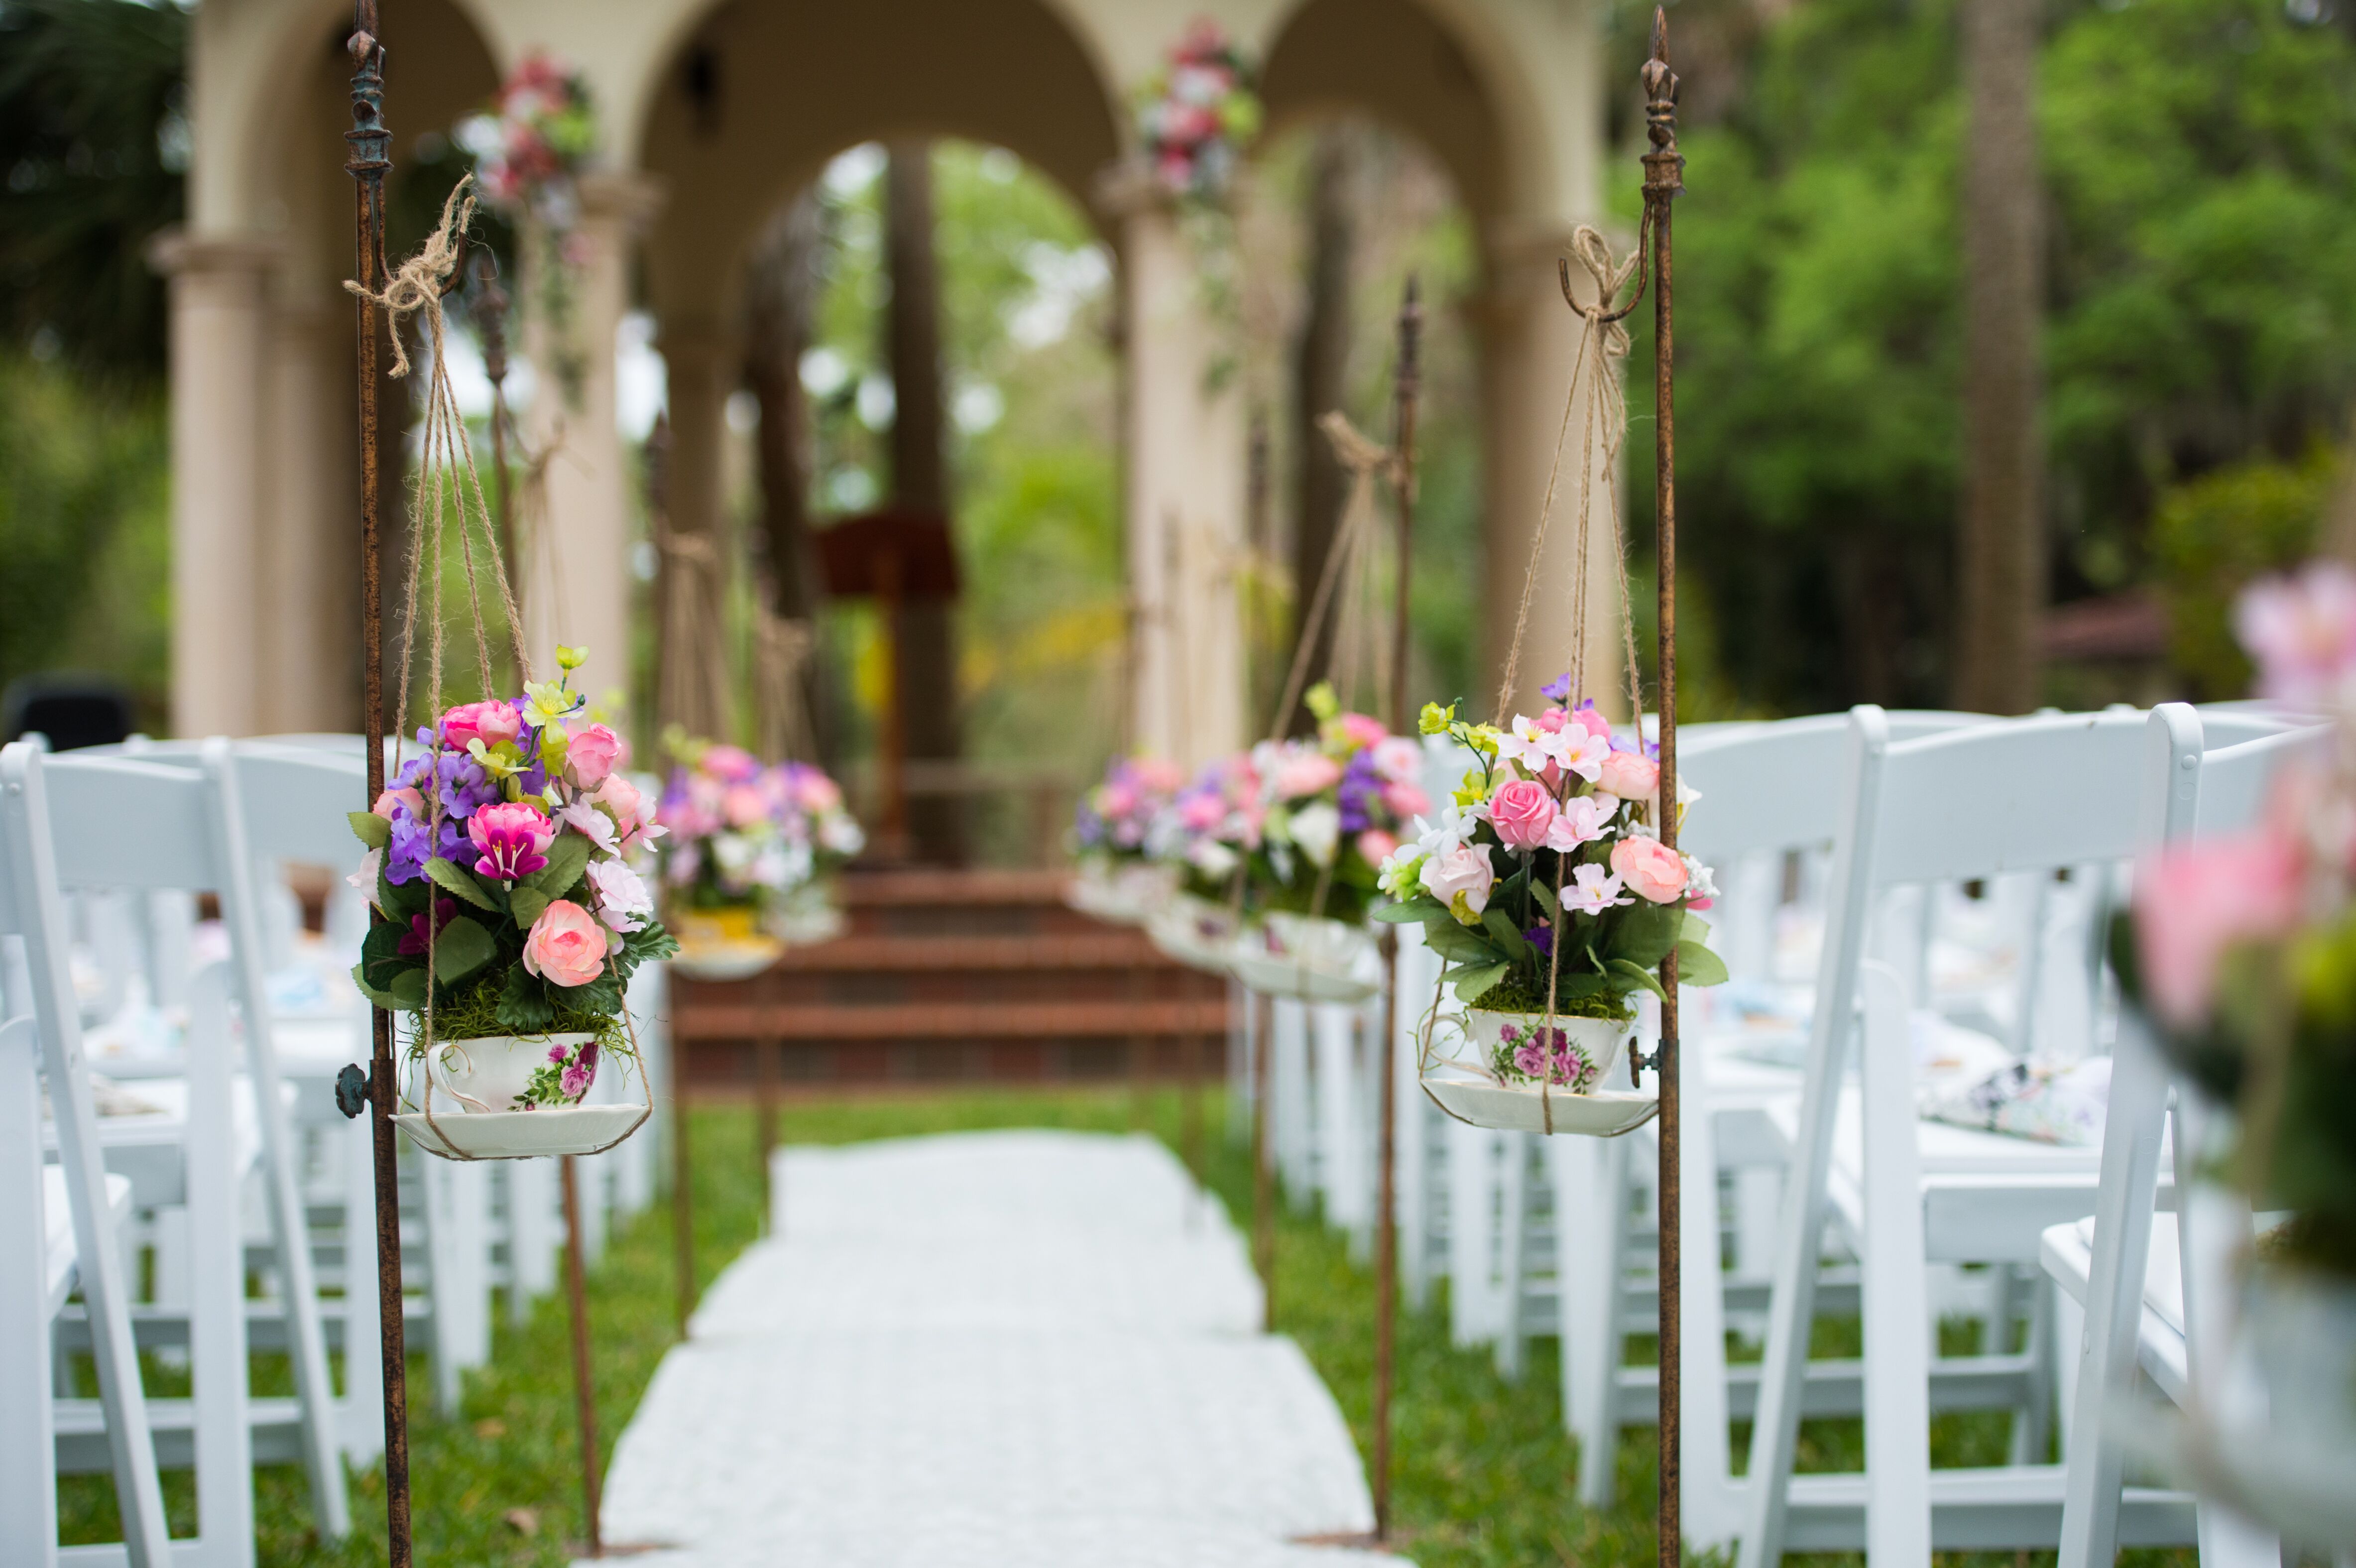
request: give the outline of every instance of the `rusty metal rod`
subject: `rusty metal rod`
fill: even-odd
[[[1682,161],[1676,145],[1676,79],[1668,63],[1665,13],[1655,6],[1650,58],[1642,70],[1650,149],[1644,157],[1645,203],[1651,222],[1655,319],[1655,491],[1659,757],[1657,832],[1664,847],[1675,850],[1677,837],[1673,278],[1672,201],[1682,189]],[[1658,1208],[1659,1474],[1657,1549],[1660,1568],[1678,1568],[1682,1561],[1681,1494],[1681,1199],[1677,959],[1674,946],[1661,965],[1660,1038],[1655,1065],[1660,1100]]]
[[[1384,979],[1383,1038],[1372,1057],[1379,1065],[1377,1138],[1378,1185],[1375,1257],[1376,1277],[1376,1373],[1373,1407],[1373,1489],[1376,1541],[1389,1539],[1391,1508],[1391,1409],[1394,1386],[1398,1280],[1396,1205],[1397,1052],[1398,1033],[1398,942],[1396,926],[1386,925],[1380,944]],[[1409,596],[1421,309],[1416,275],[1409,274],[1398,319],[1398,358],[1395,382],[1396,551],[1388,725],[1394,735],[1408,734]]]
[[[398,1167],[392,1113],[396,1103],[391,1013],[377,1006],[371,1010],[371,1051],[365,1099],[371,1118],[387,1518],[387,1558],[391,1568],[410,1568],[412,1558]],[[384,707],[380,568],[380,489],[378,393],[380,371],[376,307],[369,298],[356,300],[357,389],[361,482],[360,620],[363,641],[361,711],[367,796],[362,808],[371,807],[385,785],[382,738],[396,727]],[[357,282],[372,295],[384,287],[384,179],[390,166],[391,132],[383,118],[384,62],[375,0],[357,0],[348,49],[354,62],[346,168],[356,181],[355,235]],[[357,1095],[338,1093],[347,1115],[358,1113]],[[350,1363],[358,1346],[347,1346],[347,1381],[357,1375]]]
[[[1272,1054],[1272,999],[1255,993],[1249,1004],[1253,1010],[1253,1122],[1251,1133],[1254,1167],[1254,1260],[1263,1285],[1262,1332],[1274,1332],[1276,1287],[1269,1104],[1270,1060]]]
[[[576,1157],[567,1155],[562,1158],[562,1185],[567,1238],[566,1279],[572,1359],[576,1397],[576,1413],[586,1525],[587,1553],[592,1559],[604,1556],[600,1521],[600,1458],[590,1334],[585,1294],[584,1251]]]

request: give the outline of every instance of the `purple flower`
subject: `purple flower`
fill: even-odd
[[[1376,768],[1372,747],[1360,750],[1347,764],[1337,788],[1340,827],[1344,833],[1355,834],[1377,824],[1375,813],[1381,806],[1383,782]]]
[[[1540,693],[1557,704],[1568,701],[1571,688],[1571,676],[1567,671],[1540,688]]]
[[[1554,930],[1550,923],[1541,922],[1522,932],[1526,940],[1542,958],[1551,956]]]
[[[409,933],[400,939],[396,951],[402,957],[423,957],[428,951],[427,915],[421,913],[411,918]],[[437,934],[455,917],[457,907],[455,898],[438,897],[433,901],[433,931]]]

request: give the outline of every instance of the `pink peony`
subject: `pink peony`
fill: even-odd
[[[747,783],[760,772],[760,764],[749,753],[733,745],[716,744],[705,748],[701,764],[703,771],[727,783]]]
[[[478,875],[510,883],[547,865],[546,852],[555,837],[555,827],[548,816],[537,808],[519,802],[500,802],[477,809],[467,822],[468,837],[481,854],[474,868]]]
[[[1554,800],[1541,784],[1515,778],[1499,786],[1488,803],[1489,820],[1500,841],[1514,850],[1529,852],[1544,843],[1557,814]]]
[[[1301,749],[1283,758],[1278,766],[1275,780],[1277,793],[1280,799],[1293,800],[1319,794],[1338,783],[1343,772],[1343,765],[1319,752]]]
[[[593,791],[612,774],[622,754],[622,744],[616,733],[604,724],[591,724],[570,736],[566,751],[566,768],[576,788]]]
[[[1603,759],[1596,782],[1600,789],[1624,799],[1649,800],[1658,789],[1658,764],[1636,753],[1613,751]]]
[[[2143,983],[2165,1022],[2179,1027],[2197,1026],[2210,1012],[2221,956],[2235,942],[2280,936],[2294,928],[2300,914],[2302,865],[2297,843],[2286,836],[2264,832],[2201,840],[2172,846],[2141,865],[2134,880],[2134,911]]]
[[[1362,858],[1369,865],[1379,865],[1397,850],[1399,841],[1392,834],[1380,829],[1369,828],[1360,832],[1355,841],[1355,846]]]
[[[550,903],[528,933],[521,958],[528,972],[560,986],[577,987],[593,982],[601,974],[609,942],[605,929],[581,905],[561,898]]]
[[[1569,711],[1568,719],[1584,727],[1590,734],[1607,740],[1611,739],[1612,728],[1609,721],[1591,704],[1582,704],[1580,708]]]
[[[520,718],[512,705],[500,700],[454,706],[444,714],[442,727],[445,743],[459,750],[466,750],[472,740],[479,737],[487,746],[517,740],[521,729]]]
[[[1612,847],[1610,865],[1628,889],[1655,903],[1667,903],[1677,899],[1687,886],[1687,872],[1682,857],[1653,838],[1624,838]]]
[[[1346,712],[1337,716],[1334,723],[1340,734],[1351,742],[1354,748],[1360,749],[1378,745],[1388,738],[1388,732],[1380,722],[1367,715]]]

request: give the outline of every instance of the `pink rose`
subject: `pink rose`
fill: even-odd
[[[516,740],[521,731],[520,718],[512,705],[500,700],[453,706],[443,716],[442,728],[445,743],[459,750],[466,750],[472,740],[479,737],[488,746]]]
[[[1532,780],[1516,779],[1500,785],[1489,802],[1489,819],[1499,839],[1509,848],[1527,852],[1543,844],[1557,815],[1554,800],[1543,786]]]
[[[1604,757],[1596,782],[1601,790],[1625,799],[1648,800],[1656,793],[1658,787],[1658,764],[1637,753],[1614,751]]]
[[[1200,833],[1215,829],[1225,819],[1226,812],[1226,803],[1215,794],[1202,792],[1184,797],[1179,804],[1179,816],[1182,826],[1190,832]]]
[[[2201,840],[2173,846],[2139,866],[2135,878],[2134,912],[2143,983],[2163,1020],[2180,1028],[2200,1024],[2209,1013],[2222,954],[2236,942],[2281,936],[2294,928],[2299,916],[2303,865],[2296,843],[2286,836],[2264,832]]]
[[[614,772],[622,753],[622,744],[616,733],[604,724],[591,724],[570,736],[566,750],[566,768],[577,788],[593,791]]]
[[[1463,923],[1473,923],[1484,909],[1496,875],[1490,863],[1488,845],[1458,843],[1425,858],[1419,872],[1419,883]]]
[[[1384,803],[1394,815],[1404,821],[1430,812],[1431,801],[1427,792],[1417,783],[1397,780],[1386,786],[1382,792]]]
[[[642,793],[626,776],[617,772],[609,775],[593,793],[592,800],[606,810],[614,819],[623,848],[629,847],[633,835],[647,826],[647,814]]]
[[[1591,735],[1609,741],[1612,731],[1610,723],[1590,703],[1568,713],[1569,719],[1584,728]]]
[[[403,810],[413,819],[422,822],[427,820],[428,811],[421,792],[414,788],[398,787],[383,789],[371,808],[373,814],[390,821],[396,806]]]
[[[1558,733],[1571,722],[1569,714],[1559,707],[1552,707],[1543,712],[1536,721],[1538,731],[1548,734]]]
[[[529,932],[521,958],[528,972],[560,986],[575,987],[594,982],[601,973],[607,949],[606,930],[580,905],[561,898],[549,904]]]
[[[769,811],[767,800],[758,789],[741,784],[729,788],[723,799],[723,813],[730,825],[738,828],[747,827],[766,818]]]
[[[1395,835],[1379,829],[1370,828],[1362,832],[1355,840],[1355,846],[1362,858],[1369,865],[1379,865],[1398,849],[1398,842]]]
[[[1396,782],[1408,782],[1419,778],[1422,766],[1422,748],[1416,741],[1403,736],[1387,736],[1374,746],[1374,765],[1376,772],[1385,779]]]
[[[1284,758],[1277,768],[1275,782],[1278,796],[1290,800],[1318,794],[1338,783],[1343,772],[1343,765],[1319,752],[1301,749]]]
[[[480,854],[474,868],[478,875],[510,883],[547,866],[546,852],[555,837],[555,825],[542,811],[522,802],[500,802],[477,809],[467,821],[467,835]]]
[[[1622,840],[1612,848],[1611,864],[1625,887],[1652,902],[1662,905],[1677,899],[1687,886],[1687,873],[1682,857],[1653,838],[1633,837]]]
[[[1340,734],[1351,742],[1354,748],[1360,749],[1378,745],[1388,737],[1388,732],[1379,721],[1365,714],[1346,713],[1337,716],[1334,723]]]
[[[2356,668],[2356,572],[2336,562],[2316,562],[2294,577],[2265,577],[2244,588],[2235,610],[2236,635],[2259,667],[2261,694],[2280,701],[2305,705],[2328,703]]]
[[[749,781],[761,770],[758,761],[740,747],[724,744],[716,744],[705,748],[701,765],[703,771],[725,782],[735,783]]]

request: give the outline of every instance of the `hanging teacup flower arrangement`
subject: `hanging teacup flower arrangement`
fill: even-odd
[[[1651,748],[1634,729],[1616,730],[1590,702],[1515,718],[1505,729],[1460,721],[1452,706],[1426,705],[1420,728],[1453,738],[1475,761],[1451,801],[1385,860],[1378,879],[1387,900],[1374,918],[1422,926],[1426,944],[1444,961],[1440,985],[1464,1005],[1460,1032],[1468,1055],[1441,1059],[1430,1046],[1440,1004],[1425,1026],[1424,1084],[1447,1110],[1484,1125],[1567,1132],[1566,1116],[1588,1117],[1600,1087],[1618,1067],[1636,1027],[1635,993],[1661,994],[1660,964],[1674,950],[1681,984],[1710,986],[1726,979],[1726,968],[1706,944],[1708,927],[1694,912],[1715,897],[1708,867],[1660,843],[1659,770]],[[1569,698],[1568,677],[1545,690],[1558,704]],[[1698,796],[1681,789],[1680,812]]]
[[[1259,780],[1248,753],[1238,753],[1206,766],[1148,824],[1145,849],[1151,863],[1171,880],[1173,889],[1146,918],[1147,936],[1163,954],[1207,973],[1227,974],[1229,952],[1244,921],[1246,887],[1240,875],[1246,854],[1258,844],[1264,811],[1259,803]]]
[[[703,980],[742,978],[773,964],[788,940],[817,941],[839,933],[842,922],[833,892],[835,873],[864,846],[864,835],[845,807],[840,788],[819,768],[797,762],[767,767],[739,746],[672,736],[669,747],[676,760],[657,818],[670,833],[663,847],[662,877],[670,922],[680,936],[681,970]]]
[[[537,51],[526,56],[501,86],[487,110],[459,124],[455,138],[477,160],[477,183],[484,199],[516,225],[529,251],[527,263],[555,359],[553,371],[570,405],[578,407],[587,363],[576,338],[574,274],[585,260],[578,230],[581,213],[577,178],[597,149],[599,131],[585,76]]]
[[[370,812],[352,812],[353,830],[370,851],[354,883],[369,888],[382,918],[369,931],[353,978],[369,1000],[413,1019],[412,1055],[420,1059],[427,1086],[466,1112],[519,1112],[579,1104],[606,1058],[635,1056],[623,997],[636,968],[675,950],[631,854],[659,833],[646,801],[620,770],[625,745],[568,685],[583,652],[561,649],[559,682],[529,683],[522,697],[460,704],[416,733],[422,754],[403,762]]]
[[[1104,778],[1078,804],[1071,837],[1078,871],[1066,891],[1066,902],[1083,912],[1118,923],[1141,925],[1162,907],[1176,886],[1176,867],[1153,856],[1151,843],[1157,822],[1172,809],[1186,779],[1177,765],[1154,757],[1116,758]]]
[[[1304,699],[1320,724],[1314,737],[1263,742],[1253,752],[1253,769],[1261,785],[1257,841],[1248,859],[1248,903],[1260,916],[1236,941],[1230,963],[1237,977],[1257,991],[1306,1000],[1348,1002],[1370,997],[1381,983],[1365,918],[1377,897],[1377,869],[1397,851],[1400,825],[1430,805],[1419,781],[1423,751],[1417,740],[1389,735],[1380,722],[1360,714],[1341,712],[1331,685],[1319,684]]]

